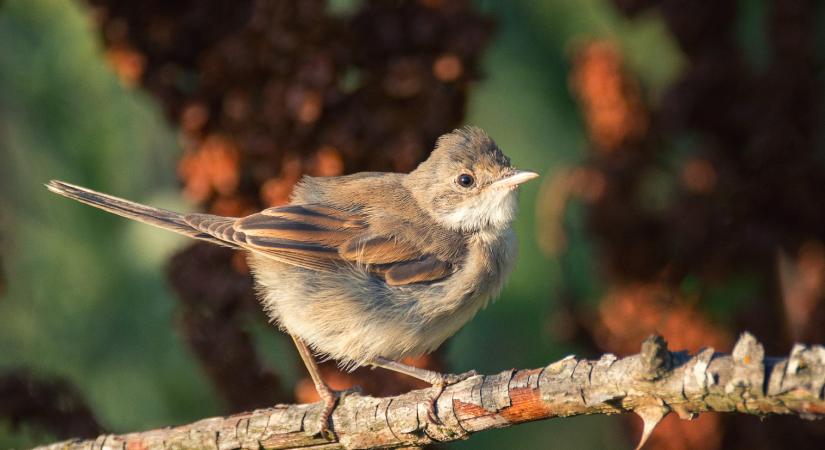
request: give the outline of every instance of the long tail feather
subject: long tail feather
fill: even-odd
[[[130,201],[82,187],[56,180],[51,180],[46,186],[48,190],[55,193],[127,218],[179,233],[192,238],[208,241],[220,245],[235,247],[239,246],[230,242],[223,241],[200,231],[189,225],[182,214],[160,208],[156,208]]]

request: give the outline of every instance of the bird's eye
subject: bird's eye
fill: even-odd
[[[471,187],[474,183],[474,177],[468,174],[462,174],[460,175],[459,175],[456,181],[461,186],[467,188]]]

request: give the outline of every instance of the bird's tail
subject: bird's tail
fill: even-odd
[[[221,245],[236,247],[230,243],[222,241],[200,231],[188,224],[183,214],[159,208],[156,208],[130,201],[82,187],[56,180],[51,180],[46,186],[48,190],[55,193],[127,218],[179,233],[192,238],[204,240]]]

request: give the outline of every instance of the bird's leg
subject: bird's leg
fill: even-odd
[[[329,431],[329,420],[336,404],[337,396],[324,382],[321,376],[320,370],[310,349],[301,339],[294,335],[290,334],[303,361],[314,383],[316,391],[321,399],[324,403],[324,407],[321,414],[321,422],[320,431],[321,435],[330,440],[334,439],[334,435]]]
[[[436,404],[440,396],[443,392],[446,386],[454,384],[476,375],[476,371],[470,371],[460,374],[446,374],[419,368],[399,362],[380,357],[376,357],[371,363],[371,365],[404,374],[421,380],[431,384],[435,389],[429,400],[427,413],[430,421],[436,424],[440,424],[441,422],[436,413]]]

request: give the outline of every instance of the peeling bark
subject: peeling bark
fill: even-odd
[[[39,449],[92,449],[241,448],[284,449],[297,448],[354,449],[406,447],[468,438],[472,433],[536,420],[585,414],[613,414],[633,412],[645,419],[647,435],[663,416],[672,410],[685,420],[705,411],[730,412],[759,415],[792,414],[807,420],[825,416],[823,389],[825,385],[825,347],[796,345],[788,358],[766,358],[761,344],[749,333],[743,333],[730,355],[716,353],[710,348],[695,354],[668,351],[665,340],[656,335],[644,341],[640,354],[620,358],[608,353],[596,361],[568,357],[539,369],[508,370],[495,375],[477,376],[447,388],[438,401],[438,414],[443,424],[435,425],[426,421],[427,390],[418,390],[394,397],[378,398],[349,393],[342,398],[333,415],[334,440],[328,441],[316,434],[321,404],[283,405],[230,416],[206,419],[187,425],[122,435],[103,435],[92,441],[67,441],[44,446]]]

